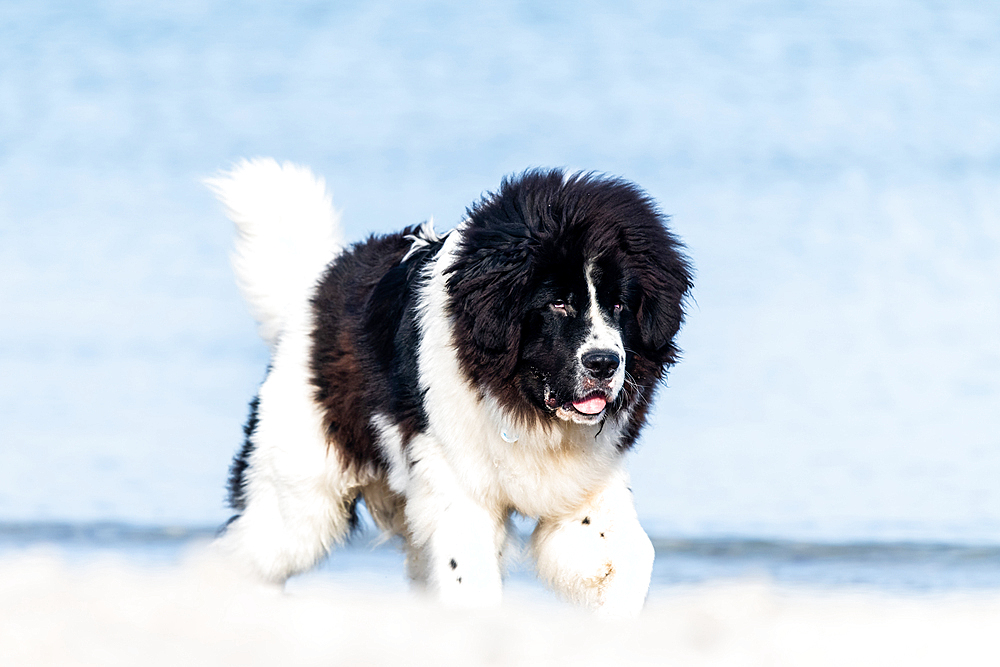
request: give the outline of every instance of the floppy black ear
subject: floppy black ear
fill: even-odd
[[[531,262],[529,249],[525,243],[509,239],[499,242],[495,239],[467,238],[449,272],[448,285],[450,313],[460,340],[456,341],[460,358],[471,367],[473,378],[489,366],[488,373],[506,376],[514,371],[519,351],[524,302],[531,278]]]
[[[642,343],[650,360],[669,365],[677,362],[679,353],[673,341],[684,319],[684,301],[692,286],[691,271],[686,260],[676,249],[676,243],[661,246],[655,254],[646,255],[639,277],[641,297],[637,315]]]

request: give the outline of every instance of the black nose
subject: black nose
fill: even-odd
[[[581,362],[585,369],[594,377],[598,379],[606,379],[612,376],[617,369],[620,363],[620,357],[615,352],[606,350],[599,350],[586,353],[582,355]]]

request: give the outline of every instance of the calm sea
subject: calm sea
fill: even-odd
[[[1000,590],[1000,545],[988,545],[906,542],[817,543],[755,539],[674,539],[654,538],[656,549],[651,595],[655,596],[677,587],[713,582],[751,579],[770,582],[779,586],[818,589],[854,589],[901,594],[924,594]],[[71,563],[109,559],[146,568],[179,564],[188,553],[211,540],[215,527],[142,526],[114,523],[0,523],[0,558],[38,549],[59,554]],[[290,581],[289,588],[316,579],[402,591],[407,586],[403,570],[403,553],[396,542],[381,543],[374,534],[365,531],[337,550],[311,572]],[[523,592],[538,592],[542,590],[525,560],[515,559],[510,567],[508,586]]]

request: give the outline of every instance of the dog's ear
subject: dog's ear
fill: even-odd
[[[491,374],[499,373],[505,377],[513,372],[518,359],[525,300],[531,279],[531,253],[526,243],[511,239],[468,239],[459,250],[457,258],[450,268],[448,277],[449,309],[456,329],[469,339],[458,342],[460,356],[465,362],[481,368],[489,364]]]
[[[654,254],[646,254],[639,270],[640,300],[636,315],[646,356],[657,363],[671,365],[678,360],[679,351],[674,344],[674,339],[684,319],[684,302],[692,286],[691,271],[686,260],[676,249],[676,244],[670,243]]]

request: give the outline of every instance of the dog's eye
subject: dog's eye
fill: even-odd
[[[613,307],[613,313],[615,314],[619,314],[623,311],[623,307],[621,303],[615,303]]]
[[[571,317],[575,315],[575,309],[569,304],[567,300],[561,299],[557,299],[549,303],[549,306],[552,311],[561,315]]]

